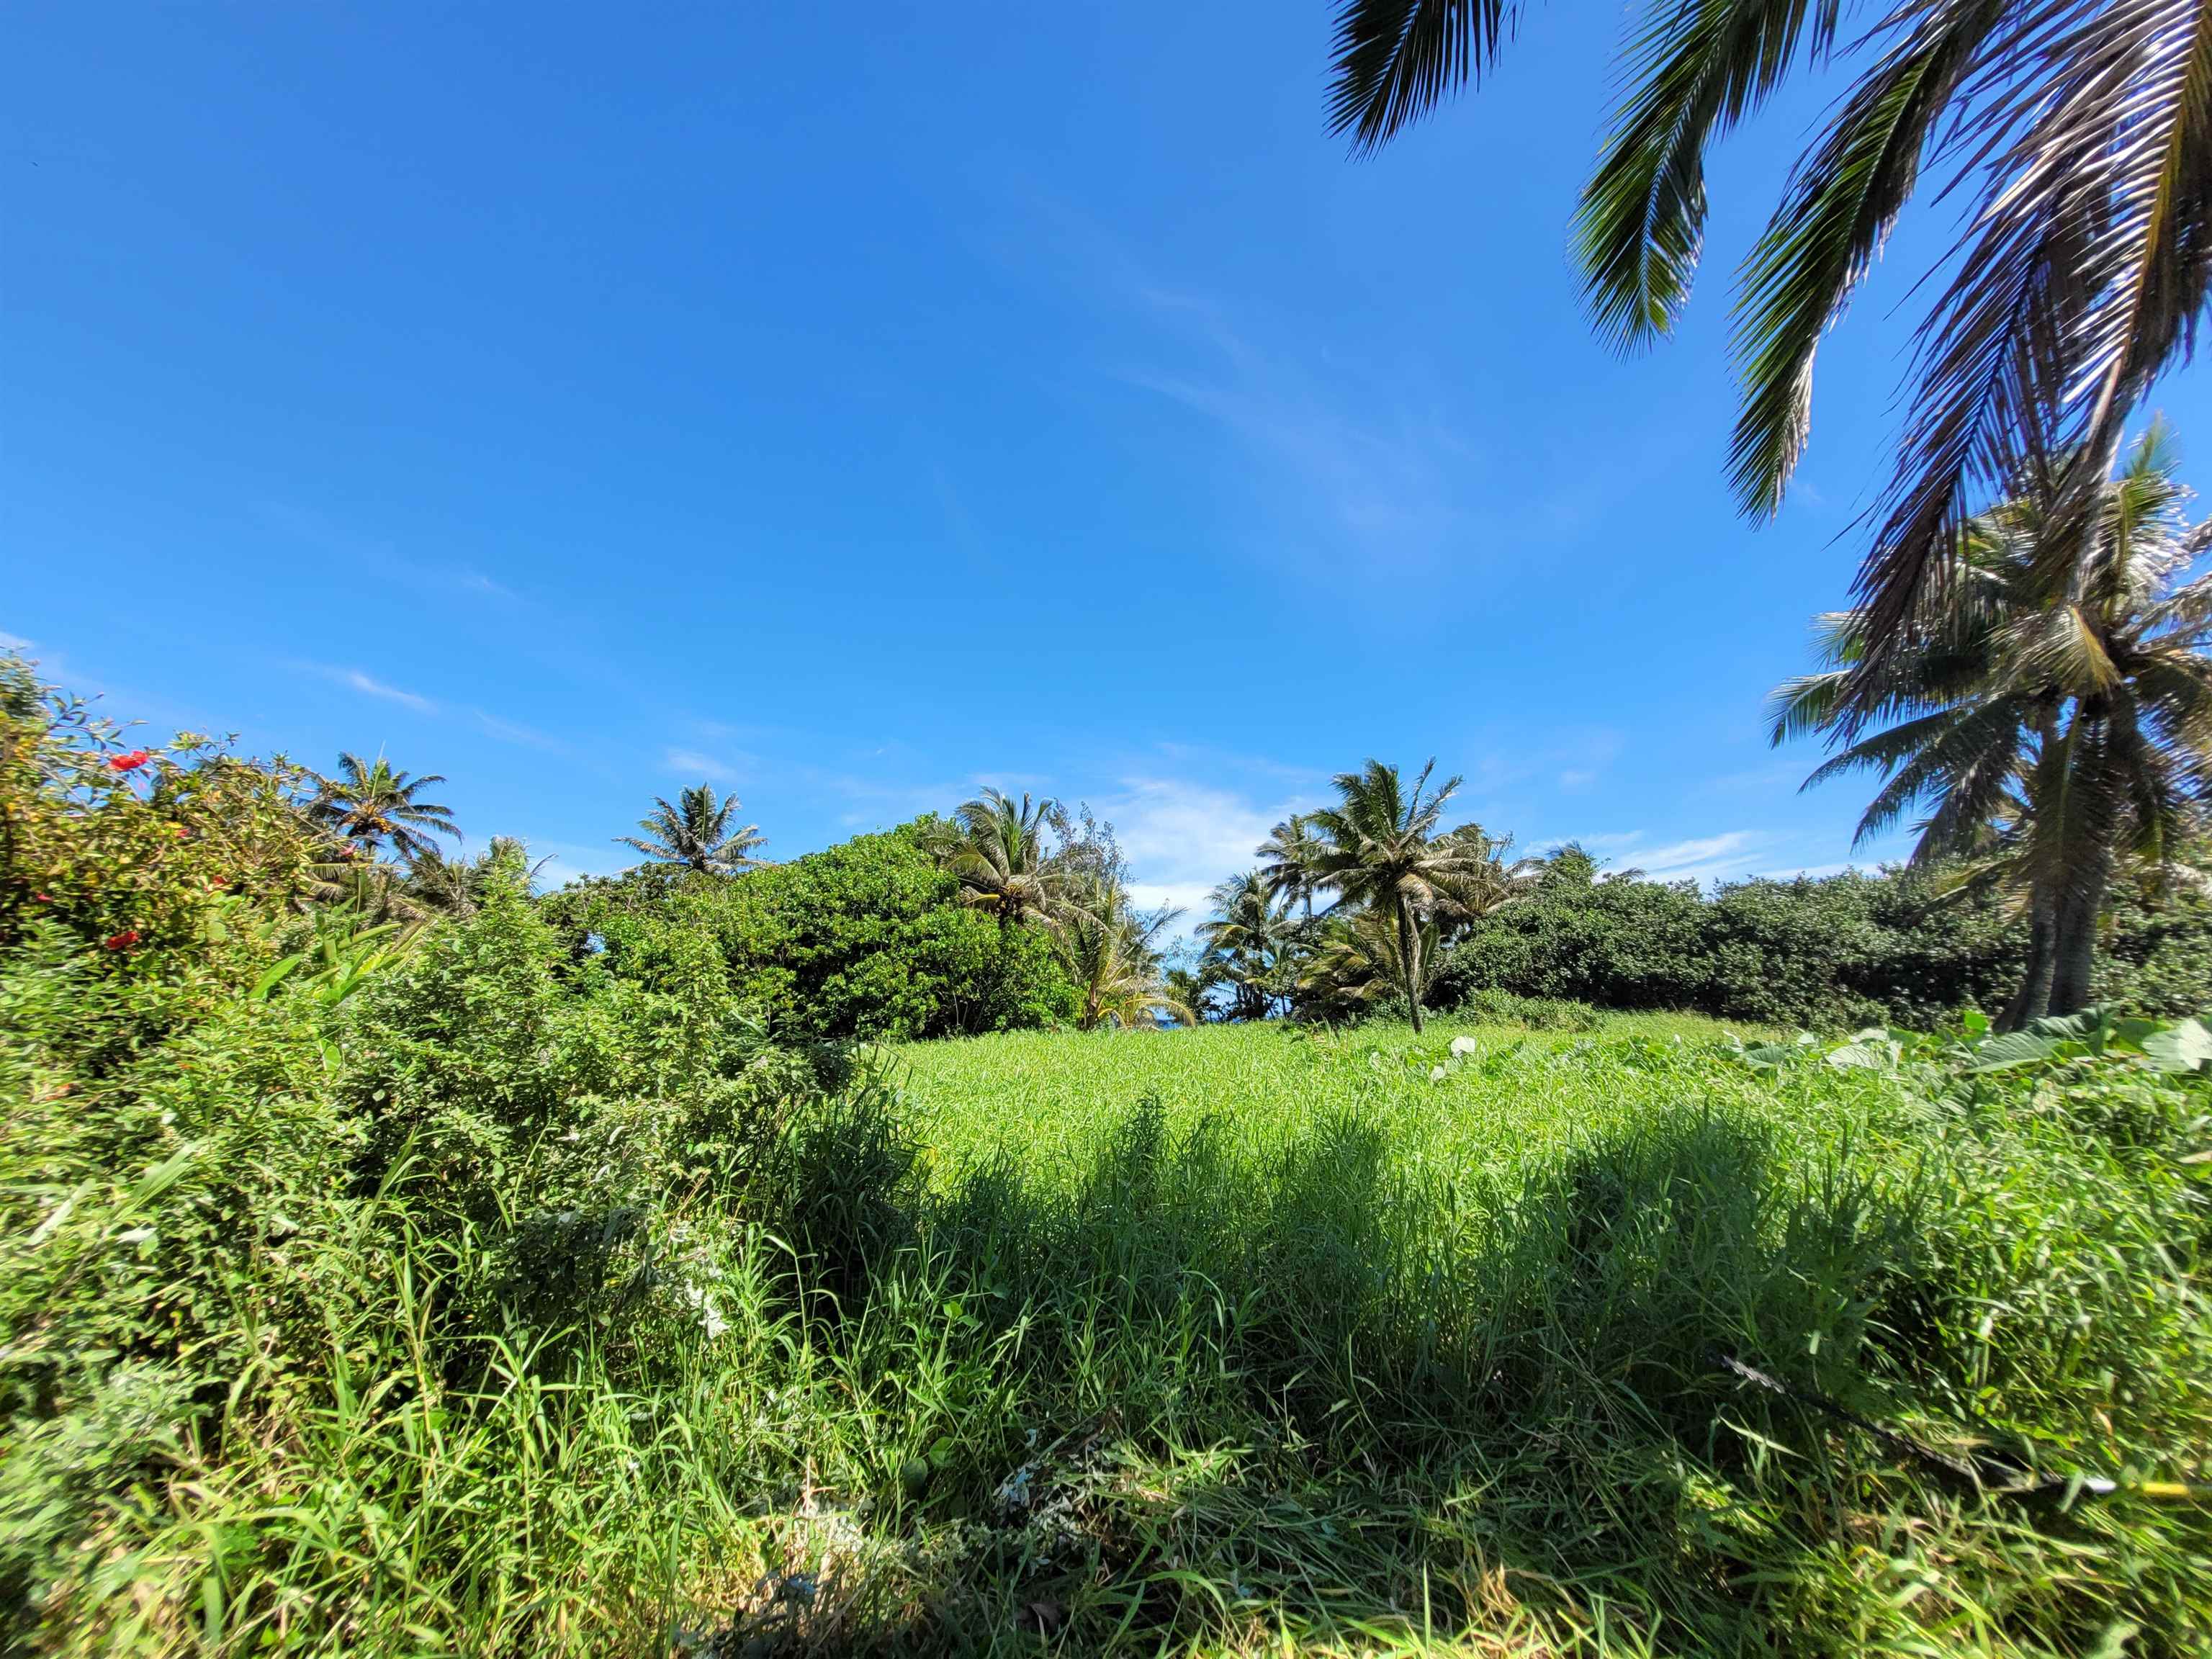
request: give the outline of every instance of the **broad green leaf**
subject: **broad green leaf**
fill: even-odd
[[[1976,1063],[1969,1069],[1976,1073],[1985,1073],[2048,1060],[2060,1051],[2060,1043],[2033,1031],[2017,1031],[1991,1039],[1975,1048]]]
[[[2212,1033],[2196,1019],[2187,1019],[2144,1037],[2141,1046],[2145,1055],[2160,1071],[2181,1073],[2194,1072],[2212,1064]]]

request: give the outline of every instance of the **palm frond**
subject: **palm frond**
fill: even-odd
[[[2004,0],[1982,0],[1977,4],[1923,8],[1918,25],[1878,63],[1848,95],[1824,137],[1798,164],[1785,197],[1741,272],[1735,353],[1745,391],[1730,451],[1730,477],[1743,510],[1760,518],[1777,510],[1809,431],[1813,366],[1817,347],[1878,254],[1897,216],[1913,191],[1936,126],[1981,45],[2004,12]]]
[[[1575,230],[1585,276],[1585,297],[1599,331],[1623,349],[1642,344],[1669,331],[1686,299],[1702,244],[1706,204],[1704,159],[1706,144],[1761,102],[1795,64],[1809,32],[1812,52],[1824,53],[1833,37],[1840,0],[1656,0],[1624,57],[1628,90],[1594,175],[1583,191]]]
[[[1352,133],[1355,154],[1371,152],[1494,62],[1501,44],[1517,23],[1520,0],[1344,0],[1336,15],[1328,128],[1333,134]]]

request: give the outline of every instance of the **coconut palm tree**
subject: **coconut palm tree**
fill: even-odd
[[[1325,1011],[1355,1013],[1394,994],[1406,995],[1410,984],[1409,1006],[1418,1007],[1430,984],[1438,945],[1438,930],[1433,919],[1420,921],[1414,937],[1415,950],[1410,957],[1404,948],[1395,917],[1387,911],[1367,909],[1333,917],[1324,926],[1322,939],[1298,976],[1299,989]]]
[[[1297,988],[1290,957],[1295,933],[1292,922],[1263,869],[1232,876],[1212,890],[1214,915],[1195,930],[1205,948],[1203,963],[1219,981],[1232,986],[1232,1016],[1238,1018],[1265,1018],[1277,998],[1289,1000]]]
[[[1849,56],[1856,77],[1807,151],[1745,268],[1736,314],[1736,356],[1744,386],[1732,452],[1733,482],[1744,511],[1762,517],[1778,507],[1808,433],[1814,356],[1930,166],[1941,170],[1934,195],[1959,202],[1960,236],[1919,334],[1902,435],[1856,589],[1865,617],[1849,695],[1863,716],[1878,707],[1887,654],[1902,648],[1968,517],[2030,470],[2068,456],[2066,474],[2038,483],[2051,507],[2050,557],[2070,562],[2069,538],[2087,532],[2099,487],[2117,459],[2127,417],[2160,373],[2183,358],[2212,297],[2212,8],[2190,0],[1900,0],[1838,49],[1838,0],[1650,0],[1624,52],[1623,100],[1580,204],[1576,242],[1595,325],[1625,349],[1668,334],[1685,304],[1703,246],[1706,145],[1756,110],[1793,71]],[[1370,151],[1493,64],[1520,16],[1521,0],[1343,0],[1338,12],[1331,123]]]
[[[1396,768],[1370,758],[1360,772],[1340,774],[1334,781],[1339,802],[1308,815],[1319,845],[1312,866],[1316,889],[1337,894],[1343,904],[1378,911],[1389,919],[1397,938],[1395,973],[1417,1034],[1424,1023],[1420,994],[1426,988],[1430,952],[1423,930],[1432,921],[1468,914],[1467,903],[1483,900],[1495,849],[1480,832],[1438,834],[1442,811],[1462,781],[1455,776],[1431,787],[1434,761],[1425,766],[1408,790]]]
[[[1275,825],[1256,851],[1260,862],[1259,874],[1266,883],[1270,896],[1303,903],[1306,916],[1312,916],[1313,884],[1311,870],[1319,845],[1304,815],[1294,814]]]
[[[526,882],[533,882],[549,859],[529,861],[526,844],[514,837],[494,836],[485,852],[473,859],[448,857],[434,846],[410,860],[400,886],[402,899],[415,914],[434,913],[464,918],[476,914],[495,872],[506,865],[522,871]]]
[[[2189,878],[2182,851],[2206,823],[2212,775],[2212,577],[2183,580],[2212,526],[2188,527],[2166,431],[2154,425],[2101,491],[2086,538],[2029,479],[2018,495],[1966,523],[1950,556],[1958,569],[1944,602],[1923,597],[1907,644],[1885,660],[1875,682],[1883,727],[1867,735],[1849,700],[1875,619],[1869,605],[1822,619],[1827,669],[1777,689],[1773,740],[1823,730],[1839,750],[1808,779],[1808,785],[1869,769],[1887,779],[1859,823],[1861,838],[1881,833],[1923,807],[1915,862],[1965,857],[1964,879],[2008,890],[2030,917],[2029,963],[2005,1024],[2079,1010],[2089,1001],[2096,928],[2114,878],[2130,871],[2156,883]]]
[[[1209,999],[1213,987],[1221,981],[1213,970],[1202,962],[1195,966],[1176,966],[1167,968],[1163,976],[1163,986],[1171,1009],[1179,1009],[1191,1017],[1186,1023],[1198,1024],[1208,1018]]]
[[[926,832],[926,844],[961,884],[961,902],[991,911],[1006,928],[1025,921],[1055,927],[1066,907],[1066,873],[1055,865],[1045,839],[1048,830],[1065,837],[1070,822],[1060,803],[1048,798],[1034,803],[1025,792],[1018,804],[995,788],[985,787],[979,797],[960,805],[950,823],[939,821]]]
[[[449,807],[420,799],[421,792],[447,781],[441,775],[429,775],[418,778],[393,769],[380,754],[372,764],[349,752],[341,754],[338,776],[321,779],[307,809],[309,819],[337,836],[359,854],[371,857],[386,848],[404,859],[414,859],[435,849],[430,834],[459,837]]]
[[[1134,910],[1119,884],[1107,884],[1060,911],[1053,935],[1053,945],[1079,996],[1079,1028],[1088,1032],[1110,1021],[1126,1028],[1156,1024],[1155,1012],[1164,1012],[1184,1024],[1197,1024],[1197,1010],[1176,998],[1163,981],[1157,939],[1180,913],[1171,908],[1145,914]]]
[[[694,871],[711,875],[732,875],[766,863],[754,855],[766,844],[756,824],[732,828],[732,822],[742,804],[734,793],[719,799],[710,784],[684,788],[676,805],[657,797],[654,810],[638,823],[646,837],[617,837],[618,842],[645,854],[653,863],[684,866]]]

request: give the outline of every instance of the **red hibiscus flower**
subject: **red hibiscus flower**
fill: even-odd
[[[105,763],[108,769],[119,773],[132,771],[146,764],[151,757],[148,750],[137,750],[123,754],[109,757]]]
[[[137,929],[126,929],[107,938],[104,942],[104,948],[112,951],[120,951],[127,949],[140,941],[141,934]]]

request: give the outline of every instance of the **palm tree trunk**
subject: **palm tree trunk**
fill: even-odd
[[[1413,1032],[1418,1036],[1423,1031],[1423,1013],[1420,992],[1421,975],[1419,929],[1413,923],[1409,905],[1401,895],[1398,902],[1398,922],[1402,963],[1406,973],[1406,989]]]
[[[2102,910],[2107,880],[2107,860],[2100,854],[2095,866],[2081,875],[2079,886],[2067,896],[2059,907],[2054,949],[2055,971],[2050,995],[2050,1012],[2060,1015],[2075,1013],[2090,1005],[2097,925]]]
[[[2032,898],[2030,941],[2021,987],[1998,1023],[2000,1031],[2014,1031],[2048,1013],[2057,963],[2055,906],[2039,885]]]

